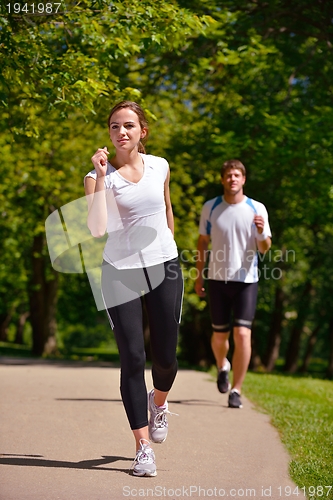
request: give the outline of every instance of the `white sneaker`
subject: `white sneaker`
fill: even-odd
[[[150,412],[150,416],[148,425],[149,429],[149,436],[152,442],[157,443],[162,443],[166,440],[168,432],[168,425],[167,414],[173,414],[168,409],[168,404],[166,400],[164,407],[159,407],[155,405],[154,398],[154,390],[152,389],[148,394],[148,408]]]
[[[156,468],[155,460],[155,456],[154,452],[150,446],[150,442],[144,439],[140,439],[140,448],[137,453],[131,468],[133,469],[133,475],[138,476],[142,476],[153,477],[157,475]]]

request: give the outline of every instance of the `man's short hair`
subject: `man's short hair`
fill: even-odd
[[[235,159],[231,159],[224,162],[222,167],[221,170],[221,177],[223,177],[227,170],[233,169],[237,169],[241,171],[244,177],[245,175],[246,177],[246,171],[245,167],[239,160]]]

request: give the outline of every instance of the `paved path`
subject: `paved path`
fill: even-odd
[[[169,409],[180,415],[169,417],[169,438],[161,445],[154,445],[158,473],[155,478],[140,478],[129,475],[128,471],[133,461],[134,441],[126,419],[119,393],[119,368],[109,365],[59,363],[17,360],[1,358],[0,366],[0,500],[110,500],[144,498],[158,498],[171,500],[191,498],[268,499],[280,500],[294,498],[302,500],[303,496],[287,495],[295,486],[288,476],[289,457],[281,444],[277,431],[270,425],[268,416],[256,411],[248,400],[243,398],[244,408],[240,410],[227,408],[227,395],[219,395],[214,381],[205,373],[180,369],[169,397]],[[151,389],[151,378],[148,370],[146,376],[148,389]]]

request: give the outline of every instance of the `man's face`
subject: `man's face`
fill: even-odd
[[[232,168],[227,170],[221,178],[221,182],[224,188],[225,194],[235,195],[242,191],[246,178],[239,169]]]

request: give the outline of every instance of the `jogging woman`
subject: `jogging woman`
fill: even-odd
[[[163,158],[146,154],[143,145],[148,135],[148,124],[142,109],[136,102],[122,101],[111,110],[108,121],[110,138],[116,153],[108,162],[109,153],[106,147],[98,149],[92,158],[94,168],[85,178],[85,191],[88,202],[88,227],[94,237],[101,237],[107,232],[108,238],[104,248],[102,270],[102,295],[119,350],[121,367],[120,390],[128,420],[135,439],[136,453],[133,465],[133,474],[137,476],[156,476],[155,456],[150,442],[161,443],[166,439],[168,430],[167,414],[168,410],[167,395],[173,384],[177,371],[176,351],[183,293],[183,282],[176,244],[173,237],[174,223],[169,188],[170,172],[168,162]],[[152,362],[153,389],[147,394],[144,375],[145,365],[145,354],[143,330],[143,304],[146,309],[149,321]],[[150,414],[148,422],[148,407]]]

